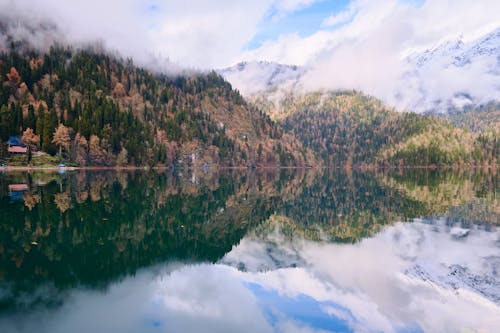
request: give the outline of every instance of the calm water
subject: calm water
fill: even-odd
[[[387,173],[324,171],[299,172],[295,171],[207,174],[139,172],[0,173],[0,332],[361,332],[500,332],[500,172],[485,171],[463,172],[414,170]]]

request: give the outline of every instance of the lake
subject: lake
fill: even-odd
[[[0,174],[0,332],[353,332],[500,332],[500,171],[484,170],[461,171],[416,169],[380,172],[327,170],[276,170],[193,172],[185,170],[172,173],[156,171],[104,172],[5,172]]]

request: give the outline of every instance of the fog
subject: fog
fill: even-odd
[[[500,99],[500,81],[498,53],[499,39],[498,35],[500,3],[494,0],[474,1],[429,0],[425,1],[373,0],[352,0],[340,13],[325,13],[325,21],[314,33],[300,35],[293,26],[275,38],[264,40],[254,48],[248,50],[248,45],[268,22],[276,21],[313,4],[317,0],[259,0],[250,2],[241,0],[205,1],[200,0],[172,1],[147,0],[76,1],[38,0],[0,0],[0,12],[13,23],[8,26],[12,35],[28,40],[32,45],[42,48],[55,41],[79,45],[97,44],[110,52],[134,59],[135,63],[162,72],[180,73],[186,70],[207,70],[230,66],[240,61],[267,61],[300,66],[307,70],[296,87],[300,86],[299,92],[319,90],[356,89],[375,96],[400,109],[424,111]],[[462,42],[462,49],[434,55],[426,64],[417,66],[413,60],[436,49],[446,50],[447,43]],[[496,37],[489,46],[491,52],[487,54],[470,52],[479,38],[496,31]],[[254,92],[255,83],[233,78],[237,89]],[[471,61],[458,66],[454,63],[456,54],[468,56]],[[261,77],[250,74],[244,77]]]

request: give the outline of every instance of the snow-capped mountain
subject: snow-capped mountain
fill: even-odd
[[[351,245],[312,241],[297,237],[293,240],[284,235],[280,230],[280,225],[271,225],[268,233],[260,236],[249,234],[219,262],[249,272],[263,272],[291,268],[313,270],[316,276],[323,265],[330,267],[336,263],[349,262],[361,262],[361,258],[375,253],[379,263],[395,263],[399,271],[390,273],[406,282],[411,281],[410,285],[429,284],[433,289],[452,290],[466,295],[468,291],[475,292],[477,298],[483,298],[500,305],[500,291],[497,287],[499,282],[496,272],[500,264],[499,257],[493,254],[499,249],[498,240],[500,229],[495,227],[485,228],[480,225],[471,225],[465,228],[446,217],[435,217],[426,219],[417,219],[412,223],[396,223],[370,238],[363,239],[352,252],[344,250]],[[345,279],[349,290],[357,289],[356,276],[376,276],[378,270],[384,271],[383,265],[357,266],[356,270],[352,271],[353,275]],[[341,277],[344,266],[340,264],[339,270],[331,277],[335,280]],[[331,285],[339,286],[339,281],[334,281]],[[352,258],[353,253],[360,257]],[[341,258],[344,254],[349,258]],[[325,263],[324,258],[329,258]]]
[[[493,101],[500,101],[500,27],[475,39],[450,38],[424,50],[405,52],[400,64],[401,72],[398,79],[391,83],[393,87],[385,95],[378,95],[371,91],[367,92],[402,110],[409,110],[417,112],[444,112],[451,109],[460,109],[466,105],[481,105]],[[283,96],[282,92],[293,93],[305,92],[303,87],[308,86],[307,90],[315,89],[309,82],[314,82],[314,78],[308,77],[322,72],[315,67],[314,61],[311,68],[283,65],[270,62],[244,62],[235,66],[218,71],[219,73],[244,95],[250,97],[259,94],[278,96]],[[359,87],[340,87],[347,90]]]
[[[419,112],[428,111],[436,111],[441,112],[462,107],[468,104],[479,105],[494,100],[500,100],[500,28],[499,28],[475,40],[465,41],[461,38],[445,41],[422,52],[413,52],[403,60],[406,68],[399,81],[398,86],[394,94],[394,104],[403,108]]]

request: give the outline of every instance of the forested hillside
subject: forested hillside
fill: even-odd
[[[478,107],[466,106],[460,110],[452,110],[445,114],[441,115],[443,118],[448,119],[454,126],[475,132],[487,134],[487,133],[500,131],[500,102],[491,102]]]
[[[500,132],[492,130],[480,133],[454,127],[449,121],[435,116],[396,111],[387,107],[379,100],[354,91],[342,91],[338,92],[318,92],[299,95],[290,93],[278,102],[274,102],[262,95],[253,101],[281,124],[286,131],[295,134],[304,145],[319,154],[328,166],[375,166],[419,166],[468,164],[492,165],[498,163],[500,152]]]
[[[451,165],[496,165],[500,155],[500,130],[497,104],[491,104],[480,110],[468,110],[452,113],[447,120],[437,116],[395,111],[376,99],[355,91],[318,92],[303,94],[289,94],[276,101],[264,95],[258,96],[249,103],[215,72],[182,76],[170,76],[154,73],[136,66],[129,60],[122,60],[102,52],[57,46],[44,53],[19,47],[14,42],[7,52],[0,53],[0,160],[15,165],[42,165],[39,152],[55,157],[50,160],[53,164],[61,162],[77,166],[172,166],[189,167],[234,166],[243,167],[276,166],[408,166]],[[19,136],[29,149],[25,157],[6,152],[8,138]]]
[[[31,159],[31,153],[38,150],[58,157],[61,161],[75,165],[95,165],[112,166],[116,165],[251,166],[303,166],[315,162],[312,154],[306,151],[292,135],[287,134],[268,117],[255,108],[247,104],[237,91],[215,73],[171,77],[152,73],[133,64],[131,60],[120,60],[104,53],[66,47],[51,47],[48,53],[21,50],[13,42],[9,51],[0,54],[0,137],[2,149],[0,159],[10,157],[5,151],[5,144],[10,136],[22,136],[30,152],[26,158],[27,162]]]

